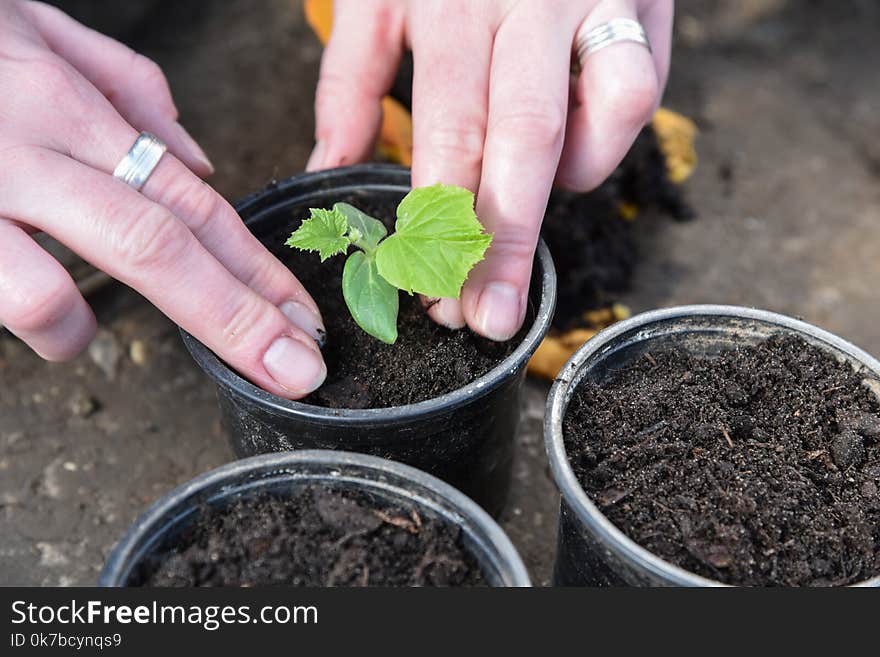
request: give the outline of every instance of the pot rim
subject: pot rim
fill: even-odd
[[[606,328],[576,351],[557,376],[548,396],[544,424],[545,446],[554,479],[565,501],[578,518],[601,543],[604,547],[642,571],[676,586],[722,587],[731,585],[696,574],[666,561],[635,542],[614,525],[591,500],[581,486],[570,465],[565,448],[563,432],[563,422],[568,405],[568,397],[580,382],[584,365],[595,355],[607,349],[622,336],[661,321],[680,318],[721,317],[751,320],[777,326],[827,344],[862,364],[876,376],[880,378],[880,362],[863,350],[834,334],[803,321],[770,311],[729,305],[707,305],[679,306],[645,312]],[[856,587],[880,587],[880,575],[849,585]]]
[[[163,495],[136,519],[112,550],[98,579],[98,586],[112,587],[125,585],[122,580],[131,570],[129,561],[144,539],[159,528],[181,502],[203,490],[244,483],[247,473],[293,470],[303,464],[346,467],[353,466],[405,480],[402,485],[388,485],[387,490],[400,490],[407,499],[422,506],[428,506],[420,492],[416,494],[405,485],[412,482],[421,488],[434,493],[454,507],[455,513],[470,521],[484,533],[480,540],[495,550],[497,559],[493,558],[510,581],[502,586],[531,587],[531,582],[527,570],[517,550],[503,529],[479,505],[456,488],[425,472],[401,463],[365,454],[334,450],[299,450],[263,454],[231,462],[192,478]],[[343,473],[343,480],[376,483],[355,475]]]
[[[549,330],[556,305],[556,273],[550,252],[543,239],[539,239],[534,260],[541,280],[540,300],[532,326],[513,352],[489,371],[465,386],[439,396],[411,404],[379,408],[358,409],[328,408],[285,399],[260,389],[225,364],[209,349],[189,333],[181,329],[184,344],[195,361],[214,381],[261,408],[282,416],[294,416],[301,420],[349,425],[374,424],[378,421],[390,422],[429,417],[435,414],[452,410],[491,391],[503,382],[507,376],[525,365]],[[324,188],[310,191],[326,191],[328,180],[350,177],[354,174],[372,174],[399,178],[384,183],[374,182],[369,184],[390,189],[409,184],[409,169],[395,165],[375,164],[361,164],[294,176],[246,197],[235,206],[237,212],[243,212],[268,194],[301,190],[307,194],[310,185],[317,181],[324,181]],[[358,185],[347,182],[340,190],[348,188],[359,189]]]

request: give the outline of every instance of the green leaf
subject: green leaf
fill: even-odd
[[[485,233],[473,210],[474,201],[472,192],[459,187],[438,184],[433,186],[413,189],[398,206],[395,233],[381,242],[375,255],[379,274],[391,284],[410,293],[416,292],[433,297],[458,297],[469,272],[474,265],[481,260],[492,239],[491,235]]]
[[[363,251],[355,251],[347,259],[344,267],[342,281],[343,295],[350,312],[359,326],[369,334],[389,344],[393,344],[397,338],[397,322],[399,298],[398,290],[380,276],[376,266],[375,258],[367,256]]]
[[[346,236],[349,227],[346,216],[335,208],[331,210],[313,208],[309,219],[304,220],[298,229],[294,231],[285,243],[287,246],[307,251],[318,251],[322,263],[333,255],[345,252],[351,242]]]
[[[344,215],[350,228],[356,229],[360,234],[363,241],[369,248],[375,248],[378,244],[387,234],[387,230],[385,226],[381,221],[366,214],[350,204],[340,202],[333,205],[333,210],[339,212]]]

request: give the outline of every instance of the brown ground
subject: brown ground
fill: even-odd
[[[680,1],[676,52],[666,104],[695,118],[701,127],[700,164],[687,192],[701,219],[683,224],[656,223],[642,234],[645,259],[628,302],[636,310],[687,302],[726,302],[761,306],[797,315],[835,331],[876,354],[880,352],[880,236],[880,144],[880,88],[874,82],[880,7],[855,0],[837,3],[776,0],[720,1]],[[67,364],[46,365],[7,335],[0,343],[0,584],[93,584],[106,553],[139,512],[151,501],[175,485],[233,457],[220,436],[212,390],[184,353],[173,325],[136,295],[117,286],[94,300],[105,334],[92,353]],[[313,93],[320,49],[289,0],[181,3],[141,0],[160,9],[128,38],[166,67],[185,124],[204,145],[219,169],[213,183],[233,199],[274,178],[301,171],[311,146]],[[513,495],[503,520],[538,584],[548,581],[552,561],[556,507],[555,488],[548,474],[540,430],[546,386],[533,382],[526,396]]]

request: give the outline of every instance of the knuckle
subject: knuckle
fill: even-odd
[[[197,237],[204,237],[205,231],[210,230],[212,221],[220,213],[221,207],[227,203],[207,184],[199,180],[194,181],[189,177],[175,177],[158,200],[160,204],[169,208],[178,216],[184,219],[191,232]]]
[[[658,82],[654,74],[644,74],[639,76],[629,76],[625,79],[621,77],[616,79],[604,92],[609,109],[609,113],[628,123],[642,124],[650,118],[659,93]]]
[[[562,105],[550,99],[531,99],[509,104],[510,108],[499,114],[494,120],[493,128],[506,139],[515,140],[539,147],[547,147],[554,146],[560,143],[564,135],[566,116],[566,112]]]
[[[16,171],[20,173],[29,171],[33,165],[38,159],[37,149],[29,144],[18,142],[0,146],[0,189],[5,191],[12,182],[10,172]]]
[[[166,210],[157,206],[140,214],[122,234],[116,247],[116,254],[124,266],[132,269],[135,274],[173,267],[185,260],[186,254],[194,239],[185,226]]]
[[[170,88],[165,75],[160,66],[155,62],[149,58],[139,53],[134,53],[133,58],[133,67],[142,84],[147,88],[162,92],[163,95],[170,95]]]
[[[71,75],[65,64],[59,59],[52,57],[40,57],[30,61],[29,65],[30,71],[31,79],[37,82],[44,88],[53,91],[67,89],[71,83]]]
[[[82,107],[80,87],[68,65],[58,58],[52,57],[42,57],[29,61],[29,79],[42,90],[42,99],[48,95],[50,101],[55,105],[64,107],[66,112],[76,114],[76,110]]]
[[[485,129],[481,121],[467,121],[453,126],[435,126],[427,134],[427,145],[431,159],[450,160],[469,167],[476,167],[482,162],[485,136]]]
[[[358,101],[377,102],[382,97],[387,86],[384,81],[369,73],[361,76],[353,76],[351,72],[346,69],[340,70],[334,65],[326,65],[322,67],[315,94],[315,100],[316,108],[320,111],[329,111],[338,106],[344,107],[352,104],[353,98]]]
[[[579,170],[573,171],[561,169],[557,174],[556,183],[560,188],[570,192],[585,193],[592,191],[605,179],[604,171],[586,170]]]
[[[266,312],[265,303],[256,294],[247,294],[238,299],[225,311],[225,315],[219,324],[221,328],[220,339],[226,356],[246,351],[251,337],[260,332],[259,328],[269,314]]]
[[[502,224],[495,228],[491,246],[493,257],[515,262],[532,262],[537,242],[537,232],[520,225],[506,225]]]
[[[16,121],[19,125],[37,129],[61,152],[70,153],[74,144],[94,139],[94,99],[90,97],[88,86],[68,64],[59,58],[40,54],[27,60],[27,73],[17,91],[21,103],[16,105]],[[62,125],[64,129],[46,132],[47,121]]]
[[[133,67],[143,83],[150,84],[159,85],[163,87],[167,87],[167,82],[164,74],[160,66],[153,60],[139,53],[135,52],[133,55]]]
[[[173,102],[168,81],[161,67],[151,59],[132,50],[132,60],[131,69],[138,80],[138,87],[151,93],[153,97],[151,102],[157,103],[162,109],[174,119],[179,115]]]
[[[352,90],[352,83],[357,84],[357,81],[350,80],[344,76],[331,71],[322,70],[316,89],[315,96],[315,102],[318,109],[328,109],[344,99]]]
[[[37,290],[23,291],[16,295],[9,295],[4,314],[6,324],[18,331],[27,332],[33,332],[46,329],[62,319],[72,307],[76,300],[73,287],[66,280],[59,278]]]
[[[262,254],[248,262],[248,270],[242,273],[241,278],[243,283],[251,289],[268,293],[269,291],[285,287],[284,279],[290,275],[289,271],[285,268],[273,257],[267,254]]]

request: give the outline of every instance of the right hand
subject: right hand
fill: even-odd
[[[83,26],[56,9],[35,1],[7,0],[0,3],[0,203],[0,322],[47,360],[67,360],[84,349],[95,333],[96,319],[68,273],[29,236],[43,230],[113,277],[132,286],[256,385],[286,398],[300,398],[320,386],[327,371],[315,340],[324,329],[318,307],[296,278],[252,236],[230,205],[199,177],[213,171],[203,152],[179,124],[167,83],[158,65],[117,42]],[[111,176],[113,170],[143,129],[165,141],[170,149],[139,193]]]

